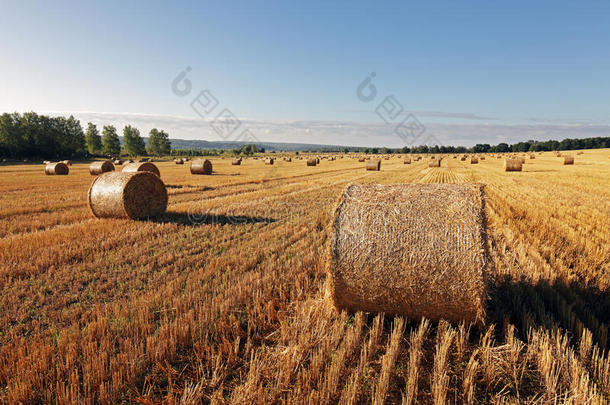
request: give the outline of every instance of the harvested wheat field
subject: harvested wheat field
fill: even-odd
[[[394,157],[384,162],[382,171],[366,171],[356,158],[329,160],[316,169],[278,159],[272,165],[258,164],[232,165],[231,159],[211,158],[214,176],[192,176],[188,167],[170,161],[156,163],[169,198],[166,213],[146,219],[95,218],[89,209],[88,192],[93,180],[125,175],[118,171],[91,177],[88,163],[73,161],[68,176],[46,176],[39,164],[0,165],[0,403],[104,403],[329,404],[538,403],[602,404],[610,401],[610,362],[608,358],[610,317],[610,150],[587,150],[569,165],[547,152],[524,164],[521,171],[505,172],[503,158],[478,161],[444,158],[440,167],[428,167],[428,159],[405,161]],[[461,321],[458,311],[450,323],[438,314],[400,311],[403,316],[336,310],[332,297],[328,254],[334,234],[337,205],[345,192],[388,186],[384,199],[398,198],[401,212],[418,212],[432,216],[448,212],[426,241],[426,219],[396,222],[395,231],[373,226],[381,214],[391,215],[390,206],[374,199],[366,217],[352,229],[372,254],[382,249],[386,259],[405,242],[420,264],[446,262],[453,281],[437,280],[438,296],[460,296],[464,310],[483,318],[473,325]],[[404,290],[404,282],[394,273],[384,274],[385,265],[402,266],[349,254],[349,261],[380,271],[360,281],[362,298],[380,302],[367,289],[381,281],[388,292]],[[444,201],[461,201],[471,205],[451,205],[432,198],[407,200],[399,194],[433,189],[456,194]],[[478,264],[471,277],[464,271],[465,260]],[[442,237],[454,238],[456,248],[446,249]],[[343,244],[340,252],[348,252],[356,245]],[[430,276],[413,267],[415,276]],[[357,201],[369,201],[363,191]],[[400,300],[390,294],[382,300]],[[420,294],[433,294],[422,286]],[[132,189],[137,202],[139,187]]]

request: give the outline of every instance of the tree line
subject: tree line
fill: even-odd
[[[103,126],[100,132],[95,124],[89,122],[84,132],[79,121],[72,116],[67,118],[63,117],[51,117],[31,112],[22,114],[16,113],[5,113],[0,116],[0,157],[13,158],[74,158],[92,156],[109,156],[116,157],[123,153],[132,156],[153,155],[158,156],[171,154],[171,142],[168,135],[165,131],[154,128],[149,133],[148,142],[144,141],[138,129],[129,125],[123,128],[123,142],[122,146],[116,128],[111,125]]]

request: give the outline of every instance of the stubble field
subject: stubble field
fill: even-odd
[[[605,149],[576,154],[574,166],[565,166],[550,151],[526,160],[523,172],[503,172],[502,159],[488,156],[477,164],[446,157],[439,168],[429,168],[425,159],[406,165],[401,158],[382,159],[381,172],[365,171],[364,164],[349,156],[308,168],[303,160],[281,161],[269,167],[260,160],[246,159],[241,166],[231,166],[231,159],[213,159],[213,176],[191,176],[187,164],[157,163],[169,194],[168,213],[160,219],[145,221],[94,219],[87,205],[87,190],[93,179],[85,162],[72,165],[68,176],[45,176],[43,165],[0,165],[0,401],[7,403],[291,403],[436,403],[604,403],[610,400],[610,363],[608,359],[610,314],[610,151]],[[489,262],[487,319],[485,327],[413,321],[374,314],[336,312],[325,290],[326,255],[333,212],[337,200],[348,183],[451,183],[484,182]]]

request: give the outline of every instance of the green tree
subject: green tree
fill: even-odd
[[[85,134],[85,138],[87,149],[90,155],[94,155],[101,154],[103,150],[102,139],[97,128],[95,124],[89,123]]]
[[[171,143],[168,135],[166,132],[157,130],[158,129],[154,128],[150,131],[147,146],[148,154],[160,156],[163,155],[168,155],[171,151]]]
[[[102,150],[105,155],[112,156],[118,156],[121,151],[121,146],[120,141],[114,126],[103,126],[102,146]]]
[[[133,156],[143,155],[146,153],[146,149],[144,141],[140,135],[139,129],[129,126],[129,125],[124,127],[123,134],[123,143],[125,150],[128,155]]]

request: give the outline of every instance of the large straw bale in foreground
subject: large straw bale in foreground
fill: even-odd
[[[115,169],[114,164],[109,160],[105,160],[107,161],[98,161],[92,162],[89,168],[90,174],[93,175],[99,175],[106,172],[114,171]]]
[[[151,217],[163,214],[166,209],[168,201],[168,195],[164,184],[158,176],[148,171],[126,173],[122,172],[108,172],[97,177],[92,184],[88,193],[88,200],[91,211],[97,218],[129,218],[134,219]]]
[[[211,161],[207,159],[196,159],[191,161],[190,170],[191,174],[212,175],[213,169]]]
[[[46,165],[45,170],[45,174],[48,175],[68,175],[69,173],[69,169],[68,165],[62,162],[56,162],[54,163],[50,163]]]
[[[471,184],[407,184],[403,185],[351,185],[346,189],[336,210],[328,264],[329,288],[334,304],[340,309],[351,311],[383,312],[417,319],[424,317],[435,320],[442,319],[453,321],[483,321],[486,296],[484,273],[485,260],[484,221],[482,186]]]
[[[142,171],[150,172],[160,177],[160,172],[156,165],[152,163],[148,162],[139,162],[137,163],[128,163],[123,167],[122,172],[127,173],[144,172]]]

